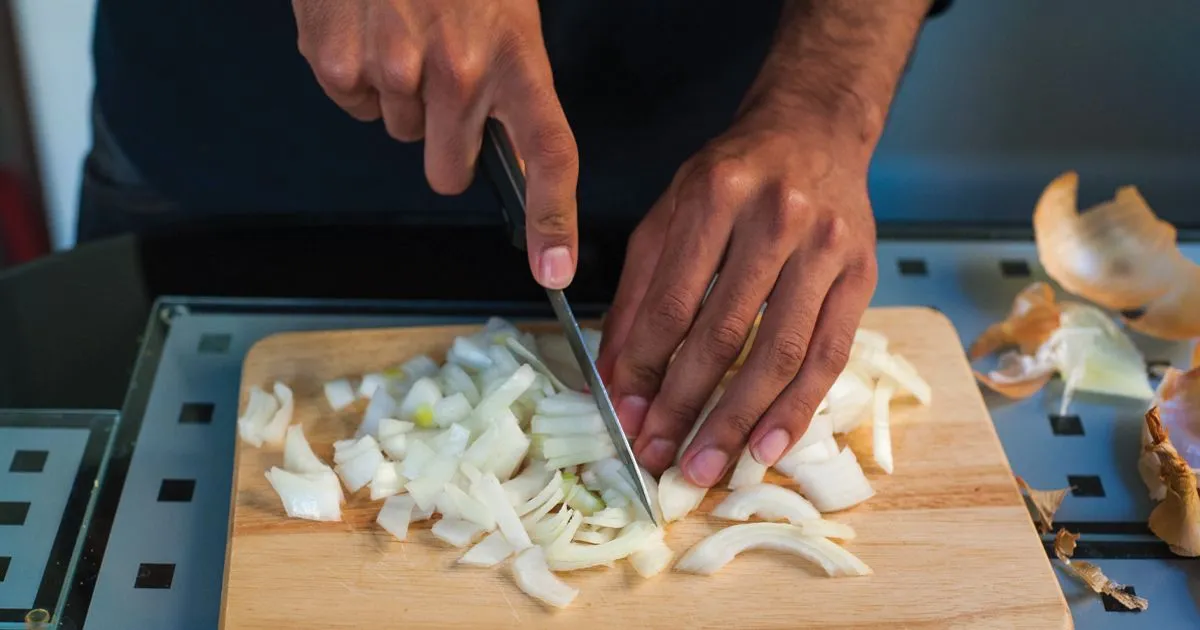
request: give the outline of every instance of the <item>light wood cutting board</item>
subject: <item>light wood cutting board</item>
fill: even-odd
[[[831,579],[799,558],[764,552],[746,552],[712,578],[669,572],[644,581],[626,564],[565,574],[563,579],[582,591],[570,609],[548,610],[516,589],[507,566],[489,569],[455,566],[461,551],[439,542],[427,531],[430,523],[416,524],[407,542],[398,542],[374,523],[381,502],[368,501],[365,490],[348,499],[342,523],[319,523],[287,519],[263,472],[282,461],[281,453],[238,445],[222,619],[226,630],[293,628],[717,628],[1069,628],[1072,624],[1068,608],[1018,490],[953,326],[944,316],[924,308],[869,310],[862,324],[889,336],[893,350],[908,358],[933,387],[934,403],[927,409],[912,403],[893,403],[894,475],[886,475],[872,463],[870,429],[861,427],[849,440],[878,492],[867,504],[827,517],[852,525],[859,536],[845,546],[875,570],[870,577]],[[283,380],[296,391],[295,421],[302,422],[317,454],[329,461],[334,441],[351,435],[361,415],[362,405],[334,415],[321,392],[324,381],[383,369],[421,352],[440,359],[452,338],[474,328],[455,326],[278,334],[256,344],[243,366],[242,406],[249,386]],[[728,491],[712,490],[698,512],[669,528],[667,543],[679,553],[723,525],[705,515]],[[787,481],[771,473],[770,481]]]

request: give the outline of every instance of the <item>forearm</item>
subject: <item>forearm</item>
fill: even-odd
[[[742,106],[743,117],[770,119],[774,125],[821,126],[839,139],[850,144],[849,148],[868,156],[880,137],[891,101],[922,22],[931,5],[930,0],[787,0],[774,45]]]

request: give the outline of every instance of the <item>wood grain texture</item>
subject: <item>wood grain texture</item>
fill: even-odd
[[[627,564],[563,574],[581,593],[570,608],[558,612],[546,609],[516,589],[507,566],[488,570],[455,565],[461,552],[432,538],[427,523],[414,525],[407,542],[396,541],[373,522],[381,503],[367,500],[365,490],[347,500],[344,523],[318,523],[288,519],[262,473],[282,460],[281,453],[238,445],[222,622],[227,630],[290,628],[777,628],[1070,628],[1072,624],[1068,608],[1018,490],[954,329],[946,317],[925,308],[869,310],[862,324],[889,336],[893,350],[909,359],[934,388],[934,403],[928,408],[905,402],[893,403],[894,475],[884,475],[870,460],[870,428],[860,428],[848,438],[878,492],[867,504],[828,517],[855,527],[859,537],[845,546],[875,570],[870,577],[830,579],[799,558],[763,552],[744,553],[712,578],[668,572],[644,581]],[[329,459],[333,442],[354,432],[363,405],[334,415],[324,401],[321,384],[330,379],[384,369],[422,351],[439,359],[452,338],[475,327],[452,327],[288,333],[264,339],[249,352],[243,368],[242,406],[249,386],[283,380],[296,390],[296,420],[303,423],[318,455]],[[724,524],[704,516],[728,491],[712,490],[698,513],[670,526],[667,542],[679,554]]]

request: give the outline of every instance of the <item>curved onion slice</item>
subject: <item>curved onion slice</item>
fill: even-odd
[[[530,461],[519,475],[503,483],[502,486],[511,505],[520,506],[535,496],[547,486],[555,471],[546,468],[543,461]]]
[[[543,488],[536,495],[515,509],[518,515],[524,516],[536,510],[552,499],[556,492],[562,494],[563,481],[561,471],[556,470]],[[560,496],[559,501],[564,497]]]
[[[1176,340],[1200,336],[1200,319],[1195,314],[1200,311],[1200,267],[1183,256],[1176,244],[1176,231],[1170,224],[1158,218],[1135,187],[1119,187],[1113,199],[1081,213],[1077,208],[1078,174],[1067,171],[1047,186],[1037,204],[1033,221],[1039,259],[1048,274],[1067,290],[1112,310],[1125,311],[1131,328],[1152,336]]]
[[[342,494],[335,475],[329,471],[308,475],[295,474],[278,467],[273,467],[266,472],[267,479],[280,498],[288,517],[321,521],[337,521],[341,519],[340,503]]]
[[[678,466],[673,466],[665,471],[659,481],[658,494],[664,522],[668,523],[681,519],[697,508],[709,489],[691,484],[685,479],[681,470]]]
[[[566,608],[578,594],[578,590],[561,581],[550,571],[544,551],[539,547],[532,547],[521,552],[513,562],[512,569],[515,582],[523,592],[549,605],[559,608]]]
[[[254,446],[259,447],[263,444],[262,430],[271,420],[279,409],[279,402],[274,396],[257,386],[252,386],[249,391],[247,404],[244,412],[237,420],[238,431],[241,438]]]
[[[443,518],[435,523],[431,529],[431,533],[440,540],[456,547],[465,547],[473,543],[486,533],[486,529],[473,522],[459,519]]]
[[[736,489],[761,483],[764,477],[768,467],[758,462],[753,456],[749,448],[745,448],[739,457],[728,483],[729,489]]]
[[[543,545],[548,545],[567,525],[576,512],[569,508],[565,508],[552,515],[539,520],[525,519],[524,522],[533,542]]]
[[[414,515],[415,503],[410,496],[393,496],[386,499],[376,521],[384,530],[392,534],[397,540],[405,541],[407,537],[407,532]]]
[[[547,560],[551,571],[572,571],[617,561],[639,550],[654,537],[661,538],[662,532],[646,521],[636,521],[628,526],[612,541],[598,545],[572,544],[549,548]]]
[[[600,527],[613,528],[621,528],[626,526],[632,522],[632,518],[628,510],[624,508],[608,507],[590,516],[586,516],[582,521],[586,524]]]
[[[745,550],[762,549],[792,553],[818,563],[827,574],[832,577],[870,575],[871,569],[850,552],[822,537],[806,533],[805,529],[795,525],[775,523],[749,523],[728,527],[704,539],[691,548],[676,565],[676,570],[707,575],[715,573]]]
[[[607,527],[593,529],[585,525],[575,534],[575,540],[590,544],[602,544],[611,541],[615,536],[616,530]]]
[[[822,518],[820,512],[810,503],[800,495],[786,488],[772,484],[762,483],[737,489],[711,511],[713,517],[736,521],[747,521],[752,516],[757,516],[765,520],[786,520],[794,524],[805,521]]]
[[[675,554],[660,537],[653,538],[640,549],[629,556],[630,563],[641,577],[649,579],[668,568]]]
[[[501,563],[516,551],[501,532],[497,530],[490,533],[481,541],[470,548],[464,555],[459,558],[458,563],[474,566],[490,567]]]
[[[284,457],[284,469],[290,472],[301,474],[310,473],[320,473],[331,470],[329,466],[323,463],[315,454],[305,436],[301,425],[297,424],[288,428],[285,440]]]
[[[324,384],[323,390],[327,401],[333,411],[340,411],[352,404],[357,400],[356,394],[348,379],[343,378],[330,381]],[[366,377],[363,378],[365,383]]]
[[[858,463],[853,451],[846,447],[836,457],[826,462],[795,466],[791,475],[798,485],[801,493],[812,502],[815,507],[823,513],[843,510],[859,504],[873,496],[874,491]]]
[[[792,449],[787,456],[775,464],[774,468],[780,472],[789,476],[793,476],[795,468],[802,465],[829,461],[838,455],[840,451],[840,447],[837,441],[832,435],[821,441],[811,444],[799,450]]]

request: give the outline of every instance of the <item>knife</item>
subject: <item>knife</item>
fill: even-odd
[[[614,406],[585,343],[580,327],[562,290],[547,289],[548,298],[599,410],[608,434],[640,501],[651,521],[658,525],[646,486],[628,440],[620,426]],[[483,169],[496,191],[513,245],[522,251],[526,251],[525,218],[525,201],[526,183],[524,174],[503,126],[499,121],[489,118],[485,125],[481,158]]]

